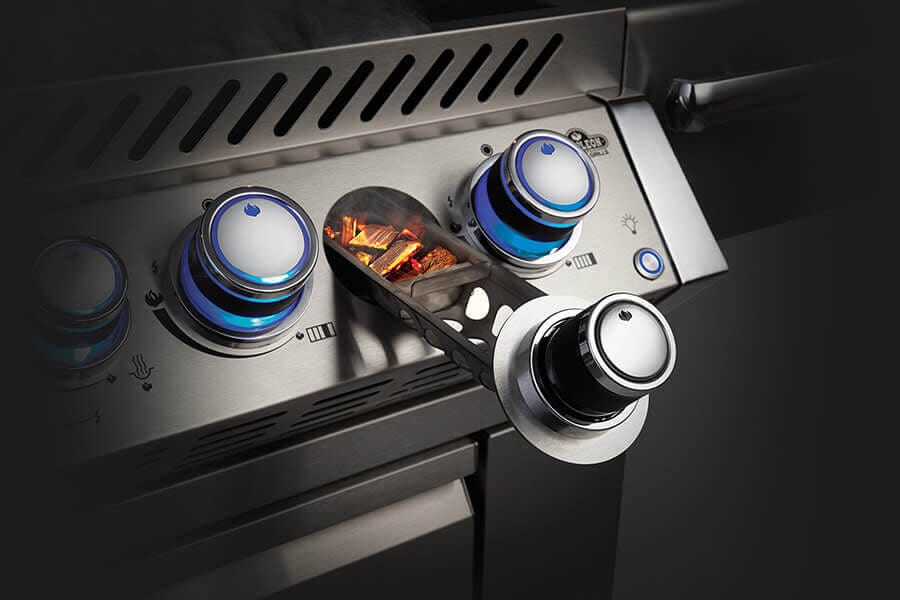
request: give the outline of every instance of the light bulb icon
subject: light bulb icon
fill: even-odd
[[[637,234],[636,226],[638,221],[635,217],[630,214],[623,215],[621,222],[623,226],[630,230],[632,234]]]

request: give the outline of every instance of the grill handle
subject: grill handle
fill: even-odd
[[[840,65],[836,62],[823,62],[726,78],[699,80],[675,78],[670,85],[666,100],[665,108],[669,127],[677,132],[700,132],[712,126],[748,117],[764,110],[791,103],[820,90],[834,79],[835,71]]]

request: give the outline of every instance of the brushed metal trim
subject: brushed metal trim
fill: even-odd
[[[473,510],[462,482],[457,480],[447,484],[275,547],[245,559],[239,560],[165,589],[149,597],[170,600],[204,597],[224,600],[263,597],[425,535],[472,518]]]
[[[610,113],[636,173],[671,258],[672,265],[682,284],[727,271],[727,262],[713,235],[652,107],[643,99],[609,103]]]

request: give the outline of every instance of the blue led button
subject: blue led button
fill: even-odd
[[[598,176],[593,162],[580,147],[565,136],[552,131],[540,130],[522,134],[503,154],[489,158],[477,172],[471,189],[470,207],[475,222],[488,248],[513,264],[528,269],[543,269],[558,263],[571,251],[577,242],[580,222],[596,205],[599,192]]]
[[[31,282],[32,315],[29,339],[42,357],[56,366],[67,369],[83,369],[104,361],[121,345],[127,333],[129,322],[126,293],[127,279],[124,264],[110,248],[91,238],[69,238],[54,242],[42,251],[33,263]]]
[[[639,274],[645,278],[651,280],[658,278],[664,270],[664,261],[661,255],[656,251],[650,248],[642,248],[635,253],[634,258],[634,265]]]
[[[182,247],[178,265],[178,281],[183,304],[196,319],[220,334],[237,338],[258,337],[277,329],[294,313],[302,298],[305,285],[315,265],[318,249],[317,237],[310,218],[298,204],[280,192],[264,188],[248,187],[227,192],[214,201]]]

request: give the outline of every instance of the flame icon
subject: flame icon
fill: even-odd
[[[625,214],[621,221],[622,225],[631,231],[632,235],[637,233],[636,228],[638,221],[635,217],[630,214]]]
[[[261,210],[258,206],[251,203],[247,203],[244,207],[243,212],[247,215],[251,217],[255,217],[260,214]]]
[[[148,367],[144,360],[142,353],[131,356],[131,363],[135,370],[129,373],[139,380],[145,380],[149,378],[154,367]]]
[[[618,313],[618,317],[623,321],[630,321],[632,317],[632,313],[626,310],[622,310]]]
[[[552,155],[555,151],[555,146],[547,142],[543,142],[541,146],[541,152],[545,155]]]

